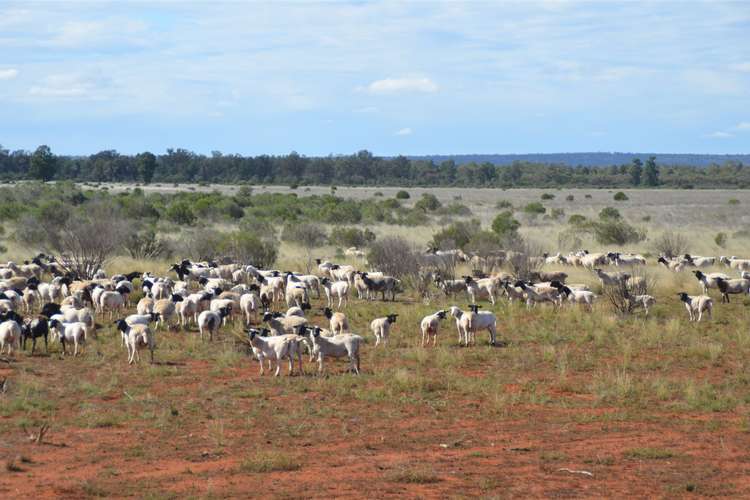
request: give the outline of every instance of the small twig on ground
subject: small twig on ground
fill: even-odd
[[[27,436],[29,440],[34,442],[36,444],[42,444],[45,435],[49,429],[49,424],[45,422],[45,423],[40,426],[39,431],[35,434],[28,431],[25,425],[22,424],[22,428],[24,432]]]
[[[125,391],[123,391],[123,394],[128,397],[131,401],[134,401],[134,398]]]
[[[583,470],[574,470],[567,468],[561,468],[557,470],[559,471],[566,472],[573,474],[578,474],[593,477],[593,473]]]
[[[3,378],[0,382],[0,393],[6,393],[7,389],[7,384],[8,380],[7,378]]]

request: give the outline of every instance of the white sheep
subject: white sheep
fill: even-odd
[[[472,343],[476,344],[476,331],[487,330],[490,335],[490,345],[496,345],[496,317],[494,313],[487,311],[477,311],[482,306],[476,305],[469,305],[469,311],[465,312],[454,305],[450,309],[451,315],[455,317],[457,321],[457,326],[459,333],[459,344],[463,342],[467,346]]]
[[[198,324],[201,340],[203,339],[204,331],[207,331],[209,335],[209,340],[212,341],[215,333],[217,333],[220,326],[221,326],[222,322],[231,312],[231,305],[219,309],[216,311],[202,311],[198,317]]]
[[[700,282],[703,294],[708,296],[709,289],[715,288],[718,289],[718,284],[717,280],[720,279],[728,280],[730,277],[723,273],[711,273],[705,274],[699,270],[694,270],[693,273],[698,281]]]
[[[327,306],[324,310],[324,315],[329,321],[330,329],[333,334],[342,334],[349,331],[349,326],[347,318],[345,314],[341,312],[334,312]]]
[[[21,330],[19,323],[13,320],[8,320],[0,322],[0,355],[7,344],[8,355],[12,355],[14,345],[20,350]]]
[[[637,309],[641,308],[645,310],[645,315],[648,316],[651,307],[653,307],[656,303],[656,299],[652,296],[647,294],[631,295],[627,294],[626,298],[630,303],[632,309]]]
[[[690,321],[696,321],[700,322],[705,311],[711,320],[712,316],[713,301],[710,297],[705,295],[697,296],[691,296],[684,292],[681,292],[677,294],[685,305],[688,312]]]
[[[391,325],[397,321],[398,314],[389,314],[388,316],[374,319],[370,324],[370,328],[376,339],[375,348],[379,345],[381,341],[386,345],[389,337]]]
[[[364,339],[358,335],[350,333],[336,335],[329,337],[322,335],[319,326],[308,330],[310,339],[313,345],[313,353],[317,355],[318,363],[318,373],[322,375],[324,368],[324,358],[329,357],[337,358],[348,357],[351,370],[358,375],[360,374],[360,346],[364,343]]]
[[[338,306],[339,310],[343,305],[348,305],[348,295],[350,286],[348,281],[341,281],[331,282],[328,278],[324,278],[320,281],[325,290],[327,301],[327,307],[333,307],[333,298],[338,298]]]
[[[266,329],[250,329],[247,331],[250,344],[254,354],[258,359],[260,367],[260,375],[264,375],[264,359],[276,361],[276,365],[275,376],[279,376],[281,360],[287,358],[289,361],[289,375],[293,374],[293,357],[297,356],[299,365],[300,373],[302,372],[302,363],[299,336],[292,334],[268,337],[264,336],[270,332]]]
[[[138,351],[143,348],[148,348],[150,352],[150,362],[153,363],[153,354],[156,347],[154,334],[147,324],[139,323],[128,324],[127,319],[116,321],[117,328],[121,333],[123,344],[127,347],[128,363],[140,362],[140,355]]]
[[[78,355],[80,346],[85,343],[86,333],[86,324],[79,322],[65,323],[56,318],[52,317],[55,319],[51,319],[49,324],[50,330],[54,332],[61,343],[63,357],[66,353],[66,343],[73,343],[74,347],[74,357]]]
[[[463,276],[466,284],[466,289],[472,303],[476,303],[478,298],[481,296],[487,296],[492,304],[495,305],[495,293],[501,285],[501,281],[498,277],[484,278],[476,280],[470,276]]]
[[[424,317],[420,323],[420,327],[422,335],[422,347],[426,346],[425,341],[427,341],[427,346],[431,337],[433,341],[433,346],[436,346],[438,332],[439,330],[440,321],[446,318],[446,310],[440,310],[435,313]]]
[[[729,294],[746,294],[750,293],[750,279],[732,279],[726,280],[722,278],[717,278],[717,285],[722,295],[722,302],[730,303]]]
[[[105,291],[101,293],[99,300],[99,307],[102,312],[109,311],[109,317],[111,320],[115,312],[120,313],[125,306],[125,301],[123,295],[116,291]]]
[[[255,293],[252,292],[241,295],[239,304],[241,312],[244,314],[246,325],[250,325],[252,316],[257,315],[257,312],[260,306],[260,301],[258,297]]]

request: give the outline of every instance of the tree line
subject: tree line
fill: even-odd
[[[121,154],[112,149],[87,156],[55,155],[47,145],[41,145],[33,152],[0,148],[0,180],[69,180],[82,182],[189,183],[233,183],[309,185],[498,187],[503,188],[526,187],[578,187],[601,188],[656,187],[681,188],[750,188],[750,170],[737,160],[703,167],[684,165],[660,165],[654,156],[645,159],[635,158],[628,164],[594,167],[517,161],[510,165],[499,166],[488,162],[459,164],[449,159],[437,163],[431,160],[396,157],[379,157],[365,150],[349,155],[318,157],[306,157],[295,152],[278,156],[246,156],[216,152],[208,156],[182,149],[170,149],[159,155],[148,152],[132,155]]]

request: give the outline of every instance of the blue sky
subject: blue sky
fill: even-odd
[[[266,2],[0,2],[0,144],[9,149],[32,149],[45,142],[57,153],[87,154],[110,148],[126,153],[181,147],[204,153],[279,154],[294,150],[307,155],[340,154],[367,148],[377,154],[515,153],[601,151],[749,153],[750,141],[750,2],[573,2],[552,0],[537,2]]]

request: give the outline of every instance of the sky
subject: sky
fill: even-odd
[[[126,153],[183,148],[202,153],[283,154],[295,151],[305,155],[349,154],[365,148],[379,155],[530,153],[599,151],[683,153],[750,153],[750,1],[626,2],[603,1],[445,2],[134,2],[4,1],[0,1],[0,144],[7,149],[34,149],[42,143],[63,154],[89,154],[110,148]]]

